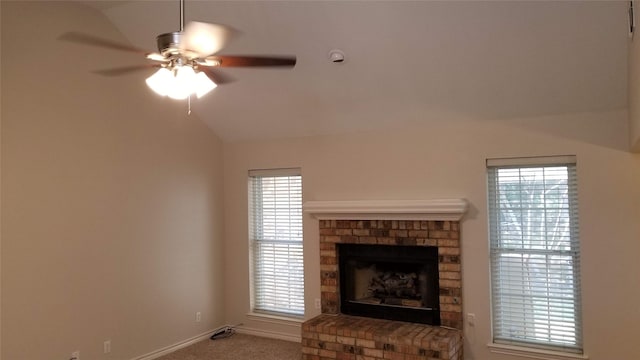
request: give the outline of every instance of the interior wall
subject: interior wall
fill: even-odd
[[[576,154],[578,161],[579,213],[582,250],[582,282],[585,349],[590,359],[599,360],[640,358],[640,350],[636,345],[640,332],[640,292],[636,277],[640,270],[637,255],[640,251],[640,226],[637,221],[640,207],[640,155],[627,152],[627,112],[579,114],[532,119],[488,120],[465,118],[451,114],[425,121],[428,125],[365,134],[313,137],[280,141],[225,144],[224,165],[225,169],[226,259],[234,259],[226,264],[227,281],[244,285],[227,288],[226,301],[227,323],[238,323],[265,332],[299,334],[299,330],[294,324],[287,327],[254,320],[246,315],[249,309],[247,182],[247,170],[258,168],[301,167],[303,179],[303,201],[464,198],[470,203],[470,209],[461,223],[464,312],[476,314],[476,327],[465,326],[465,360],[488,360],[519,359],[519,357],[491,353],[486,345],[491,341],[486,176],[485,159],[490,158]],[[306,319],[318,315],[320,310],[314,308],[314,300],[320,296],[318,221],[305,214],[304,221]],[[417,116],[421,109],[396,109],[397,113],[380,116]]]
[[[74,30],[122,42],[126,41],[98,11],[75,3],[60,2],[2,1],[2,209],[2,359],[68,359],[73,351],[79,350],[82,359],[131,359],[202,334],[224,324],[223,276],[222,143],[197,117],[187,115],[186,103],[157,97],[144,85],[145,72],[110,78],[92,74],[93,70],[143,63],[140,56],[59,41],[57,37],[64,31]],[[111,340],[111,354],[103,354],[103,341]],[[202,322],[195,322],[195,312],[202,312]]]

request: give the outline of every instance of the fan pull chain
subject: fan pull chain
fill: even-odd
[[[189,95],[188,98],[188,115],[192,114],[191,113],[191,95]]]

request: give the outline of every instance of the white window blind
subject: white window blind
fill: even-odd
[[[575,156],[488,160],[490,251],[491,260],[493,337],[495,343],[537,347],[555,350],[582,353],[582,335],[580,290],[580,259],[578,229],[577,192]]]
[[[249,172],[250,239],[252,252],[252,303],[253,311],[299,316],[304,315],[304,285],[302,219],[302,181],[299,169],[279,169],[277,170],[253,170]]]

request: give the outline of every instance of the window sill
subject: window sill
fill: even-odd
[[[556,351],[552,351],[532,348],[492,343],[487,344],[487,345],[492,353],[516,356],[532,359],[551,360],[581,360],[588,359],[588,355],[580,354],[567,353]]]
[[[304,321],[303,317],[277,315],[265,313],[249,312],[246,317],[251,320],[266,322],[285,325],[301,325]]]

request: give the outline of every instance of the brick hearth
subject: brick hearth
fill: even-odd
[[[353,360],[437,360],[443,359],[452,360],[462,360],[462,336],[459,330],[412,323],[375,319],[342,315],[321,315],[304,323],[302,327],[302,344],[303,360],[322,360],[326,359]]]

